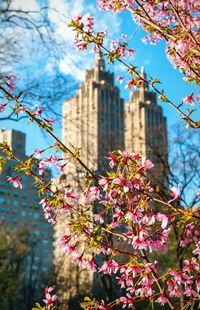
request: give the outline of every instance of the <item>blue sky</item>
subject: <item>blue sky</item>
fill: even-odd
[[[86,68],[91,68],[93,63],[93,54],[86,52],[75,52],[73,48],[73,33],[66,27],[71,17],[83,12],[88,12],[93,14],[97,21],[96,29],[100,31],[109,30],[109,38],[118,39],[124,32],[129,38],[134,33],[137,27],[133,22],[129,13],[114,14],[109,12],[98,12],[96,6],[95,1],[85,0],[57,0],[41,1],[31,0],[27,1],[23,0],[15,0],[13,5],[17,8],[36,10],[44,3],[48,4],[51,8],[55,7],[59,14],[49,8],[49,19],[54,23],[55,35],[60,36],[64,43],[66,41],[66,49],[67,53],[57,62],[56,66],[63,74],[70,75],[75,78],[80,82],[84,80],[84,72]],[[140,68],[144,66],[147,74],[158,78],[163,84],[159,87],[165,90],[165,92],[170,99],[177,104],[180,103],[181,99],[189,94],[193,89],[193,85],[187,85],[183,80],[182,75],[179,71],[174,69],[167,59],[165,53],[165,42],[160,42],[155,46],[142,44],[141,40],[145,35],[140,28],[132,38],[129,46],[137,51],[135,55],[130,62]],[[52,60],[43,50],[41,45],[36,42],[34,46],[31,46],[29,37],[23,29],[23,37],[22,44],[23,48],[18,51],[23,61],[16,64],[10,63],[8,70],[16,74],[18,81],[23,84],[29,75],[40,80],[40,76],[45,72],[53,74],[55,66]],[[17,122],[5,121],[0,123],[0,128],[11,128],[23,131],[27,133],[27,152],[31,153],[34,147],[43,148],[46,143],[46,141],[40,131],[32,124],[27,126],[27,122],[23,121]],[[170,127],[177,121],[177,114],[167,103],[161,103],[168,121],[168,126]],[[115,73],[116,77],[119,75],[126,75],[126,73],[120,65],[116,62],[114,66],[108,65],[107,68]],[[124,89],[125,84],[119,85],[121,92],[121,96],[127,101],[129,97],[129,92]],[[61,125],[56,128],[56,133],[61,137]],[[16,36],[20,34],[20,28],[15,28],[11,30],[16,32]],[[62,104],[60,101],[60,109]]]

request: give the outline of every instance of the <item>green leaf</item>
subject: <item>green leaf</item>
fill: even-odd
[[[161,84],[161,82],[156,78],[154,78],[152,82],[152,86],[157,83]]]
[[[43,306],[42,308],[39,303],[36,303],[36,307],[38,308],[32,308],[32,310],[39,310],[37,309],[43,310]]]
[[[91,301],[90,297],[86,296],[84,299],[84,301]]]
[[[163,102],[168,102],[168,99],[164,96],[166,95],[160,95],[159,99],[160,98]]]

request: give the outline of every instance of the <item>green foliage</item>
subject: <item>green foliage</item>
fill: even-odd
[[[21,268],[23,261],[28,249],[28,234],[24,229],[20,228],[16,229],[15,231],[10,228],[8,228],[1,224],[0,229],[0,308],[6,301],[9,303],[13,301],[17,293],[20,281],[21,273]]]

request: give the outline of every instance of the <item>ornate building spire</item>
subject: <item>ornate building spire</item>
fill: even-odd
[[[97,55],[96,55],[94,63],[94,72],[95,80],[99,80],[101,75],[100,72],[106,71],[105,70],[105,62],[103,58],[103,53],[102,55],[101,49]]]
[[[141,75],[146,81],[147,78],[146,73],[143,65],[141,68]],[[144,91],[148,91],[149,90],[148,85],[149,84],[144,83],[142,87],[139,88],[144,92]]]
[[[167,128],[166,119],[163,115],[162,107],[157,104],[156,94],[148,89],[148,86],[145,82],[140,88],[132,92],[128,104],[128,108],[125,112],[125,147],[127,151],[131,151],[138,152],[144,156],[152,160],[156,167],[153,172],[154,175],[157,179],[163,177],[163,182],[167,181],[166,180],[163,171],[164,169],[163,162],[167,163],[167,155],[168,151],[167,142]],[[141,74],[146,81],[146,74],[143,66],[141,69]]]

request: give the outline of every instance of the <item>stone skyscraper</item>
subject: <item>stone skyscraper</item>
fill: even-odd
[[[63,143],[69,146],[80,147],[81,149],[80,157],[85,164],[93,171],[101,171],[105,162],[105,157],[108,152],[120,148],[124,148],[124,101],[120,97],[120,93],[119,88],[114,85],[114,74],[105,70],[105,62],[100,53],[95,61],[93,70],[86,70],[86,79],[79,89],[75,97],[65,102],[63,106]],[[67,172],[69,172],[67,165],[66,167]]]
[[[167,130],[166,117],[163,116],[163,111],[162,107],[157,104],[157,99],[155,93],[149,90],[148,85],[145,84],[138,89],[132,92],[131,93],[130,99],[126,106],[125,115],[125,150],[137,152],[144,156],[148,159],[151,159],[155,166],[151,171],[153,176],[158,183],[165,182],[166,184],[167,170],[167,166],[168,148]],[[145,78],[146,78],[144,71],[143,73]]]

